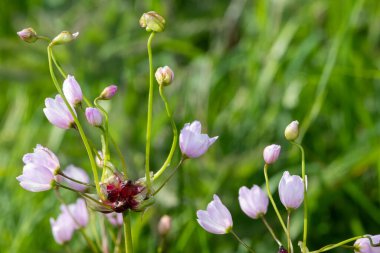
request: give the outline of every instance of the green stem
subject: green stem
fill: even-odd
[[[58,174],[76,183],[91,187],[95,187],[95,185],[82,182],[73,178],[68,176],[61,171],[59,171]]]
[[[300,149],[301,153],[301,157],[302,161],[301,160],[302,174],[302,178],[304,185],[304,218],[303,237],[303,252],[306,252],[307,246],[307,237],[308,217],[308,209],[307,192],[307,188],[306,183],[307,185],[306,178],[305,159],[305,155],[303,147],[299,144],[295,142],[292,141],[291,143],[298,147]]]
[[[266,220],[264,216],[263,215],[260,217],[263,222],[269,231],[273,238],[277,243],[280,246],[282,246],[282,244],[275,234],[273,230],[269,224]]]
[[[127,165],[122,153],[119,147],[114,139],[111,135],[109,135],[110,141],[111,139],[112,144],[116,150],[117,153],[121,161],[123,168],[124,176],[127,177]]]
[[[102,143],[103,149],[102,147],[103,157],[103,165],[102,180],[104,180],[105,172],[106,168],[105,168],[107,164],[110,159],[109,147],[108,140],[109,132],[109,128],[108,121],[109,123],[108,114],[105,109],[101,106],[98,104],[99,97],[94,100],[94,105],[101,111],[105,118],[104,128],[101,128],[103,133],[101,137],[102,139]]]
[[[186,159],[184,156],[183,156],[176,167],[175,167],[173,171],[169,176],[162,184],[158,189],[154,191],[153,196],[155,196],[166,184],[174,175],[178,169]]]
[[[178,140],[178,133],[176,125],[174,120],[168,103],[164,93],[163,90],[164,86],[160,84],[159,88],[159,92],[162,99],[165,105],[167,114],[171,122],[173,133],[173,140],[171,148],[168,156],[166,160],[158,172],[154,174],[153,181],[160,177],[161,175],[166,169],[170,164],[175,151]]]
[[[251,248],[239,238],[239,236],[232,230],[229,232],[236,238],[238,242],[242,244],[249,252],[254,253],[256,252]]]
[[[269,181],[267,173],[268,165],[269,164],[265,164],[264,169],[264,174],[266,183],[266,187],[268,195],[268,196],[275,211],[279,221],[286,235],[287,233],[287,229],[283,220],[280,214],[272,196],[269,185]]]
[[[131,232],[131,226],[130,211],[127,211],[123,213],[124,232],[124,236],[126,253],[133,253],[132,235]]]
[[[290,235],[290,219],[291,211],[292,210],[288,209],[287,218],[287,231],[288,247],[288,251],[291,253],[293,253],[293,247]]]
[[[366,237],[364,236],[355,236],[357,237],[350,238],[343,241],[335,244],[327,245],[318,250],[314,251],[310,251],[309,253],[318,253],[327,251],[338,247],[343,246],[343,245],[356,240],[362,238]]]
[[[148,109],[147,118],[146,142],[146,149],[145,170],[146,179],[148,194],[149,194],[151,189],[150,168],[150,163],[149,165],[150,159],[150,155],[151,133],[152,122],[153,100],[153,67],[152,54],[151,43],[153,38],[155,34],[156,33],[152,32],[149,37],[147,44],[148,55],[149,59],[149,70],[150,74],[149,83]]]
[[[96,165],[88,140],[78,119],[75,113],[74,114],[74,110],[68,102],[62,91],[54,73],[52,62],[52,55],[53,55],[51,46],[49,45],[47,48],[48,55],[49,69],[53,82],[58,92],[61,96],[65,104],[72,115],[74,119],[74,121],[81,137],[89,158],[92,170],[97,191],[98,195],[101,196],[99,181]]]

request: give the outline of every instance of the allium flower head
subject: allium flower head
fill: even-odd
[[[101,112],[96,108],[88,107],[85,112],[86,118],[89,123],[90,124],[97,127],[102,125],[103,118]]]
[[[197,220],[200,225],[207,231],[214,234],[225,234],[230,232],[233,226],[233,223],[231,215],[229,211],[223,204],[219,198],[215,193],[212,201],[207,205],[207,210],[197,210]]]
[[[296,209],[300,206],[303,201],[304,197],[304,185],[303,181],[301,177],[296,175],[290,175],[288,171],[285,171],[280,181],[278,190],[279,190],[280,199],[283,205],[288,209]]]
[[[263,157],[266,164],[272,164],[276,162],[279,156],[281,150],[281,146],[280,145],[272,144],[272,145],[265,147],[265,148],[263,152]]]
[[[262,191],[260,187],[256,185],[252,185],[254,186],[250,189],[244,186],[239,189],[239,200],[240,206],[244,213],[250,217],[254,219],[258,218],[262,215],[266,214],[269,201],[268,197],[264,191]]]
[[[73,165],[70,165],[66,167],[66,169],[62,172],[69,177],[84,183],[88,184],[90,180],[89,177],[86,172],[82,169]],[[82,192],[86,190],[87,186],[73,181],[62,176],[59,176],[60,180],[64,181],[69,187],[78,191]]]
[[[64,129],[68,129],[74,126],[74,118],[71,114],[68,108],[60,95],[56,95],[55,99],[49,98],[45,99],[45,106],[46,106],[43,110],[49,122],[58,127]],[[76,115],[75,110],[72,108],[75,115]]]
[[[179,141],[180,148],[183,154],[190,158],[196,158],[204,154],[209,148],[218,138],[218,136],[210,138],[207,134],[201,134],[201,124],[199,121],[195,121],[191,123],[186,123],[180,134]]]
[[[356,240],[354,244],[355,250],[356,253],[380,253],[380,246],[376,247],[372,246],[370,240],[367,238],[361,238],[357,240]],[[379,244],[380,242],[380,235],[376,235],[374,236],[368,235],[370,236],[373,243],[374,244]]]
[[[52,228],[52,232],[55,240],[57,243],[62,245],[66,242],[70,241],[75,230],[75,225],[72,219],[68,213],[61,213],[55,221],[53,218],[50,218],[50,223]]]
[[[69,103],[73,106],[77,105],[77,104],[81,103],[81,102],[83,98],[82,90],[81,90],[80,86],[76,80],[74,76],[68,75],[63,84],[63,92]]]

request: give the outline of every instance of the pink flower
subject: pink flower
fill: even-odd
[[[209,148],[218,138],[218,136],[211,138],[206,134],[201,134],[201,124],[199,121],[195,121],[191,123],[186,123],[180,134],[179,141],[180,148],[183,154],[191,158],[196,158],[204,154]]]
[[[108,100],[112,98],[116,93],[118,89],[119,88],[115,85],[111,85],[107,87],[102,91],[102,92],[99,97],[104,100]]]
[[[172,225],[172,221],[170,216],[166,215],[165,215],[161,217],[159,222],[158,225],[158,229],[159,235],[164,236],[168,234],[170,230]]]
[[[215,193],[212,201],[207,205],[207,210],[197,210],[198,223],[207,231],[214,234],[225,234],[230,232],[232,228],[233,224],[231,215],[229,211],[223,204],[219,198]]]
[[[263,215],[265,215],[267,211],[269,201],[268,197],[265,193],[265,192],[261,190],[261,188],[256,185],[252,185],[254,186],[250,189],[244,186],[239,189],[239,200],[240,206],[244,213],[250,217],[254,219],[256,219]]]
[[[376,247],[373,247],[371,244],[369,239],[367,238],[361,238],[357,240],[356,240],[354,244],[355,250],[356,253],[380,253],[380,246]],[[377,244],[380,243],[380,235],[376,235],[374,236],[368,235],[370,236],[373,243],[373,244]]]
[[[86,108],[85,114],[88,122],[93,126],[101,126],[102,122],[102,115],[100,111],[96,108],[95,108],[90,107]]]
[[[123,225],[123,217],[122,213],[119,213],[113,212],[111,213],[105,214],[105,215],[110,223],[114,226],[119,226],[119,227]]]
[[[89,220],[89,216],[86,204],[84,199],[79,198],[76,202],[76,203],[68,205],[69,206],[61,206],[61,210],[62,214],[67,214],[71,219],[74,224],[74,228],[77,229],[82,228],[87,226]],[[74,218],[75,220],[72,219]]]
[[[38,38],[37,34],[34,30],[33,28],[26,28],[18,32],[17,33],[20,38],[21,39],[26,42],[31,43],[33,43],[38,40]]]
[[[69,177],[84,183],[86,183],[88,184],[90,180],[89,177],[86,172],[82,169],[73,165],[70,165],[62,172]],[[60,180],[61,180],[67,183],[69,187],[78,191],[80,191],[82,192],[86,190],[87,186],[73,181],[62,176],[59,176]]]
[[[79,85],[74,76],[68,75],[63,84],[63,92],[69,103],[73,106],[74,106],[78,104],[82,101],[83,97],[82,91]]]
[[[281,150],[281,146],[274,144],[271,145],[266,147],[263,152],[264,162],[265,160],[266,164],[272,164],[277,161],[278,158]]]
[[[43,109],[44,112],[49,122],[58,127],[64,129],[68,129],[74,126],[74,118],[73,116],[64,102],[60,95],[56,95],[55,99],[49,98],[45,99],[45,104],[46,108]],[[76,115],[74,108],[73,110],[74,114]]]
[[[304,185],[303,181],[301,177],[296,175],[291,176],[288,171],[285,171],[280,181],[278,190],[279,190],[280,199],[283,205],[288,209],[296,209],[300,206],[303,201],[304,197]]]
[[[57,243],[62,245],[66,242],[71,240],[73,234],[75,229],[75,225],[72,219],[68,213],[61,213],[55,221],[53,218],[50,218],[50,222],[52,229],[52,231],[54,238]]]
[[[44,147],[38,144],[32,153],[25,154],[23,158],[24,165],[23,170],[23,174],[16,178],[20,183],[23,188],[29,191],[35,192],[44,191],[51,189],[54,181],[56,172],[59,170],[60,166],[59,161],[55,154],[47,148]]]

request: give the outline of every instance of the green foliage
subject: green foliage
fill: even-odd
[[[205,208],[216,192],[233,214],[235,231],[259,252],[275,252],[277,248],[262,224],[245,216],[239,208],[237,197],[239,186],[264,183],[261,152],[268,143],[282,144],[282,153],[279,161],[269,171],[274,192],[284,169],[300,174],[300,153],[284,140],[283,131],[287,124],[296,119],[300,121],[302,142],[306,152],[310,210],[309,249],[314,249],[362,233],[379,234],[380,180],[380,59],[380,3],[375,0],[300,1],[296,0],[251,1],[247,0],[113,1],[14,0],[0,2],[0,147],[0,201],[1,205],[0,232],[0,252],[63,252],[62,248],[53,241],[48,220],[58,214],[59,204],[52,192],[32,194],[19,187],[15,178],[22,170],[22,155],[28,152],[38,143],[48,146],[60,157],[62,167],[72,163],[90,171],[88,160],[75,132],[59,130],[49,124],[42,112],[44,98],[56,94],[50,79],[44,42],[29,45],[19,40],[15,33],[25,27],[33,27],[39,34],[53,37],[64,29],[81,34],[71,45],[56,47],[56,55],[64,68],[78,80],[87,96],[93,98],[108,84],[118,84],[120,93],[108,104],[112,134],[120,145],[135,178],[144,175],[145,132],[148,80],[148,62],[146,50],[147,33],[139,27],[138,20],[143,11],[155,10],[167,19],[166,31],[158,34],[153,42],[154,66],[170,65],[175,73],[175,82],[165,89],[179,129],[184,123],[199,119],[211,136],[220,135],[219,139],[207,154],[196,160],[188,161],[166,188],[157,197],[157,204],[144,215],[133,214],[134,240],[139,252],[156,252],[158,240],[156,229],[158,217],[168,212],[173,218],[173,228],[169,236],[169,252],[246,252],[229,236],[210,235],[196,224],[196,210]],[[169,151],[171,140],[170,125],[156,88],[154,106],[152,168],[159,169]],[[298,242],[302,229],[302,210],[295,212],[292,225]],[[74,252],[85,251],[83,239],[77,233],[72,243]],[[281,229],[270,207],[267,219],[279,233]],[[64,196],[69,199],[74,197],[69,193]]]

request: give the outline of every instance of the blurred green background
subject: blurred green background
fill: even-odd
[[[247,252],[229,235],[210,235],[196,223],[196,210],[205,208],[216,192],[233,214],[235,231],[258,252],[277,252],[277,247],[261,222],[250,219],[240,210],[237,197],[240,186],[264,185],[262,151],[267,144],[276,143],[282,145],[281,159],[269,170],[274,198],[279,201],[276,188],[284,170],[300,175],[300,152],[283,139],[283,129],[295,118],[301,122],[301,139],[306,151],[310,206],[309,248],[313,250],[355,235],[380,234],[380,2],[376,0],[218,0],[114,1],[15,0],[0,2],[0,198],[0,252],[64,252],[63,248],[53,241],[48,217],[58,217],[59,203],[52,192],[32,193],[23,190],[14,178],[22,172],[22,155],[31,151],[38,143],[47,146],[59,156],[62,168],[72,163],[90,171],[87,157],[75,131],[62,131],[50,125],[43,114],[44,98],[56,95],[48,70],[45,42],[27,44],[18,39],[16,32],[26,27],[32,27],[40,34],[52,37],[63,30],[80,31],[79,39],[69,45],[55,48],[56,56],[67,72],[74,74],[88,97],[93,98],[108,84],[117,84],[120,89],[115,99],[105,105],[110,112],[111,130],[121,147],[135,178],[143,176],[144,160],[148,65],[146,49],[147,33],[138,26],[138,19],[144,11],[155,10],[167,19],[166,31],[156,36],[153,42],[154,66],[170,65],[175,73],[175,82],[166,90],[179,129],[184,123],[199,119],[210,136],[221,136],[210,151],[199,159],[187,161],[175,178],[157,197],[156,205],[143,215],[133,214],[135,252],[155,252],[159,240],[156,228],[159,217],[166,213],[173,217],[173,228],[169,235],[167,252]],[[167,155],[172,139],[170,125],[155,86],[152,167],[159,168]],[[302,209],[294,213],[292,224],[295,246],[302,235]],[[70,245],[74,252],[88,252],[80,235],[76,233]],[[267,218],[279,234],[282,230],[270,206]],[[88,128],[88,132],[96,144],[98,131]],[[65,199],[74,201],[75,196],[63,191]],[[353,252],[347,249],[338,249],[333,252]],[[174,163],[180,158],[178,151]]]

